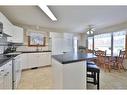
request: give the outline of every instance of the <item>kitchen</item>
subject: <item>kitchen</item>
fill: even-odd
[[[61,15],[57,17],[58,21],[56,19],[52,20],[48,18],[48,16],[43,12],[39,6],[0,6],[0,64],[0,89],[87,89],[86,77],[87,69],[86,64],[88,60],[97,58],[92,54],[83,54],[82,55],[82,50],[80,51],[79,48],[80,47],[93,49],[93,45],[89,44],[89,38],[93,36],[88,34],[86,30],[91,30],[95,27],[91,22],[84,24],[82,29],[82,25],[75,29],[72,29],[79,24],[85,23],[82,19],[87,18],[87,16],[91,15],[89,19],[95,17],[90,14],[96,15],[98,20],[101,22],[103,21],[99,19],[100,13],[104,11],[108,13],[108,10],[111,9],[110,13],[117,10],[112,7],[108,7],[102,6],[101,8],[98,6],[48,6],[56,15],[60,13]],[[119,18],[116,26],[111,24],[109,28],[108,23],[115,23],[109,19],[109,18],[102,14],[102,17],[106,18],[110,21],[106,23],[108,27],[103,29],[98,25],[101,29],[96,32],[96,30],[94,36],[105,33],[117,31],[121,29],[126,30],[126,23],[120,23],[119,19],[123,21],[127,18],[126,17],[116,18],[115,19],[112,13],[110,17],[115,21]],[[113,87],[120,88],[114,85],[112,86],[105,83],[106,80],[104,76],[106,75],[112,78],[109,72],[103,72],[103,69],[102,69],[100,78],[101,86],[100,88],[104,89],[113,88]],[[119,9],[119,12],[124,13],[121,10],[125,11],[127,7],[116,7],[115,8]],[[73,15],[76,15],[71,19],[67,18],[69,14],[71,17],[71,10]],[[122,76],[126,75],[126,72],[120,73],[116,72]],[[119,87],[123,88],[121,87],[126,88],[126,84],[122,83],[124,84]],[[64,10],[65,14],[60,11]],[[86,15],[84,11],[89,13]],[[95,38],[103,38],[99,36]],[[95,86],[91,86],[96,90]],[[86,10],[92,11],[90,13]],[[61,18],[63,22],[60,21],[60,17]],[[122,32],[123,35],[127,34]],[[77,20],[76,17],[80,17]],[[23,14],[25,9],[25,14]],[[77,52],[81,52],[81,53],[77,53]]]
[[[67,52],[73,49],[72,46],[73,45],[68,45],[68,44],[72,43],[73,34],[71,33],[52,33],[40,31],[38,28],[40,27],[35,27],[35,29],[23,29],[22,27],[13,25],[3,13],[2,12],[0,13],[1,29],[1,68],[0,67],[1,73],[1,89],[17,89],[20,82],[22,70],[24,71],[26,70],[33,69],[33,70],[38,68],[39,67],[51,66],[51,40],[53,44],[61,44],[61,41],[65,42],[63,46],[69,46],[65,48],[64,48],[63,52]],[[40,38],[42,41],[36,45],[32,45],[35,44],[31,42],[32,36],[36,41],[36,36],[41,36],[41,38]],[[54,45],[52,48],[53,51],[52,54],[62,53],[60,49],[56,51],[56,46]],[[10,71],[6,71],[7,68],[10,67]],[[58,45],[59,47],[61,49],[61,45]],[[58,38],[56,37],[59,36]],[[52,41],[51,39],[52,36]],[[33,8],[32,6],[31,8]],[[71,39],[70,37],[71,35]],[[59,42],[56,42],[57,41]],[[8,77],[5,77],[6,76]]]

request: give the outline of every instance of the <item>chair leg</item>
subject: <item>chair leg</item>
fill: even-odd
[[[99,81],[99,73],[97,73],[97,89],[99,90],[100,87],[98,86],[100,86]]]
[[[121,64],[122,68],[125,72],[126,71],[122,63]]]
[[[106,72],[106,66],[107,65],[103,64],[104,71]]]
[[[121,69],[120,71],[121,67],[119,63],[118,65],[118,69],[120,73],[121,71]]]
[[[94,83],[96,86],[96,72],[94,72]]]
[[[108,65],[109,73],[111,71],[111,67],[112,66]]]

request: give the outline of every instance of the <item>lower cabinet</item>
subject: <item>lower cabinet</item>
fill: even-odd
[[[4,70],[3,66],[1,67],[0,68],[0,89],[3,89],[4,87]]]
[[[0,89],[12,89],[12,60],[9,61],[9,62],[4,65],[0,67]]]
[[[15,57],[13,61],[13,87],[14,89],[18,87],[21,77],[21,70],[22,72],[21,67],[21,56],[19,55]]]
[[[42,53],[25,53],[21,54],[21,59],[22,63],[21,61],[22,67],[22,69],[26,69],[31,68],[44,66],[49,65],[51,65],[51,52],[46,52]]]

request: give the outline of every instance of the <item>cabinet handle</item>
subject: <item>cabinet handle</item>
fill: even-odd
[[[6,73],[9,74],[9,72]]]
[[[4,76],[6,76],[10,73],[8,71]]]
[[[7,76],[7,74],[3,75],[6,76]]]

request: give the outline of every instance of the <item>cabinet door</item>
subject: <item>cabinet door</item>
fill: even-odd
[[[38,60],[38,67],[42,66],[51,65],[51,53],[38,53],[38,57],[39,55]]]
[[[10,28],[12,24],[11,23],[1,12],[0,15],[0,22],[4,23],[3,24],[3,32],[8,35],[11,36],[13,35],[11,33],[10,30],[11,32]]]
[[[20,62],[21,60],[21,69],[28,69],[29,67],[28,56],[30,56],[26,53],[22,54],[21,54],[20,58],[21,58]]]
[[[0,67],[0,89],[3,89],[4,87],[4,76],[3,75],[4,71],[3,67],[4,66]]]
[[[20,55],[16,57],[13,64],[14,64],[14,78],[15,86],[14,86],[16,89],[19,84],[21,77],[21,63],[20,65],[21,61],[20,57],[21,59]]]
[[[38,57],[39,57],[37,53],[28,53],[28,59],[29,67],[28,65],[29,68],[38,67]]]
[[[4,89],[12,89],[12,61],[9,61],[8,63],[4,65]]]
[[[13,41],[15,43],[23,43],[23,28],[17,27],[19,26],[14,26],[14,28]]]

